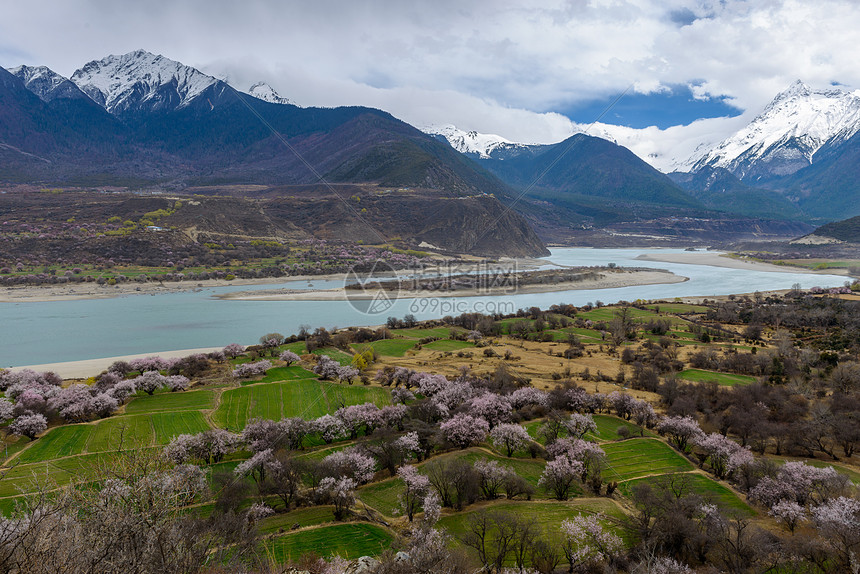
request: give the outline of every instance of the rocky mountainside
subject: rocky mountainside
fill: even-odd
[[[27,66],[19,66],[8,71],[21,79],[27,89],[34,93],[45,102],[50,102],[56,99],[89,99],[87,95],[74,83],[44,66],[31,67]]]
[[[121,115],[138,112],[172,111],[186,106],[212,88],[219,88],[221,94],[228,88],[223,82],[173,60],[141,50],[118,56],[111,55],[99,60],[90,62],[74,72],[70,79],[84,92],[112,114]]]
[[[543,255],[547,253],[539,239],[516,211],[507,213],[500,201],[510,201],[514,193],[504,183],[439,141],[380,110],[357,107],[333,108],[301,108],[290,104],[261,83],[250,90],[265,100],[238,91],[224,82],[175,61],[142,50],[91,62],[74,73],[70,81],[42,68],[15,68],[16,75],[0,68],[0,181],[23,183],[44,182],[81,185],[108,185],[181,190],[187,186],[244,184],[285,185],[362,183],[388,188],[413,189],[438,198],[482,197],[483,212],[499,216],[474,217],[474,210],[455,202],[446,208],[448,224],[437,222],[446,237],[445,245],[469,246],[475,254]],[[509,235],[487,228],[480,242],[464,223],[467,219],[522,229],[522,233]],[[426,205],[403,203],[399,221],[407,221],[426,210]],[[400,227],[410,237],[417,235],[415,226],[398,226],[393,219],[388,228]]]

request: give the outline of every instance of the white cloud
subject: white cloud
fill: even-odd
[[[410,123],[450,123],[520,141],[549,142],[564,138],[572,128],[568,119],[552,111],[617,94],[633,83],[636,92],[656,92],[670,85],[691,85],[696,98],[727,97],[752,115],[797,77],[815,87],[837,82],[860,88],[860,67],[855,66],[856,31],[860,26],[860,4],[849,0],[763,0],[749,3],[741,0],[536,0],[510,1],[446,0],[423,4],[390,0],[364,2],[252,0],[239,3],[222,0],[156,0],[135,3],[110,0],[33,0],[0,5],[0,65],[45,64],[66,75],[92,58],[144,48],[219,75],[228,74],[240,88],[265,79],[284,96],[306,105],[362,104],[386,109]],[[624,136],[639,155],[689,147],[697,139],[718,138],[739,121],[716,119],[665,130],[649,129]]]

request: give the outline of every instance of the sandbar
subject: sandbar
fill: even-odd
[[[552,284],[536,284],[520,286],[516,288],[488,289],[465,289],[450,291],[417,290],[413,291],[385,292],[388,297],[394,299],[404,299],[426,297],[472,297],[554,292],[591,289],[603,289],[647,285],[681,283],[689,278],[661,270],[645,271],[616,270],[601,272],[602,278],[571,282],[563,282]],[[300,290],[280,289],[253,291],[238,291],[215,296],[220,299],[250,301],[341,301],[347,299],[347,290],[339,289]],[[349,299],[371,299],[377,296],[375,292],[350,291]]]

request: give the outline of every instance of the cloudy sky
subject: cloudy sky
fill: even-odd
[[[439,0],[423,3],[400,0],[316,0],[312,2],[273,0],[31,0],[24,2],[1,0],[0,5],[0,66],[45,65],[66,76],[90,60],[143,48],[196,67],[242,88],[262,79],[300,105],[360,104],[382,108],[415,125],[452,123],[464,129],[498,134],[515,141],[548,143],[564,139],[577,124],[600,122],[638,129],[620,138],[642,155],[671,148],[685,149],[703,140],[718,140],[753,117],[781,90],[798,78],[817,88],[839,83],[849,88],[860,87],[860,66],[856,65],[860,4],[852,0],[794,1],[790,0],[712,1],[670,0],[534,0],[509,1]]]

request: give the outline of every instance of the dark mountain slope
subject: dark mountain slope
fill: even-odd
[[[803,215],[800,209],[783,195],[773,191],[752,187],[742,182],[726,169],[705,166],[695,173],[673,173],[668,175],[672,180],[711,209],[739,215],[769,219],[802,219]]]

